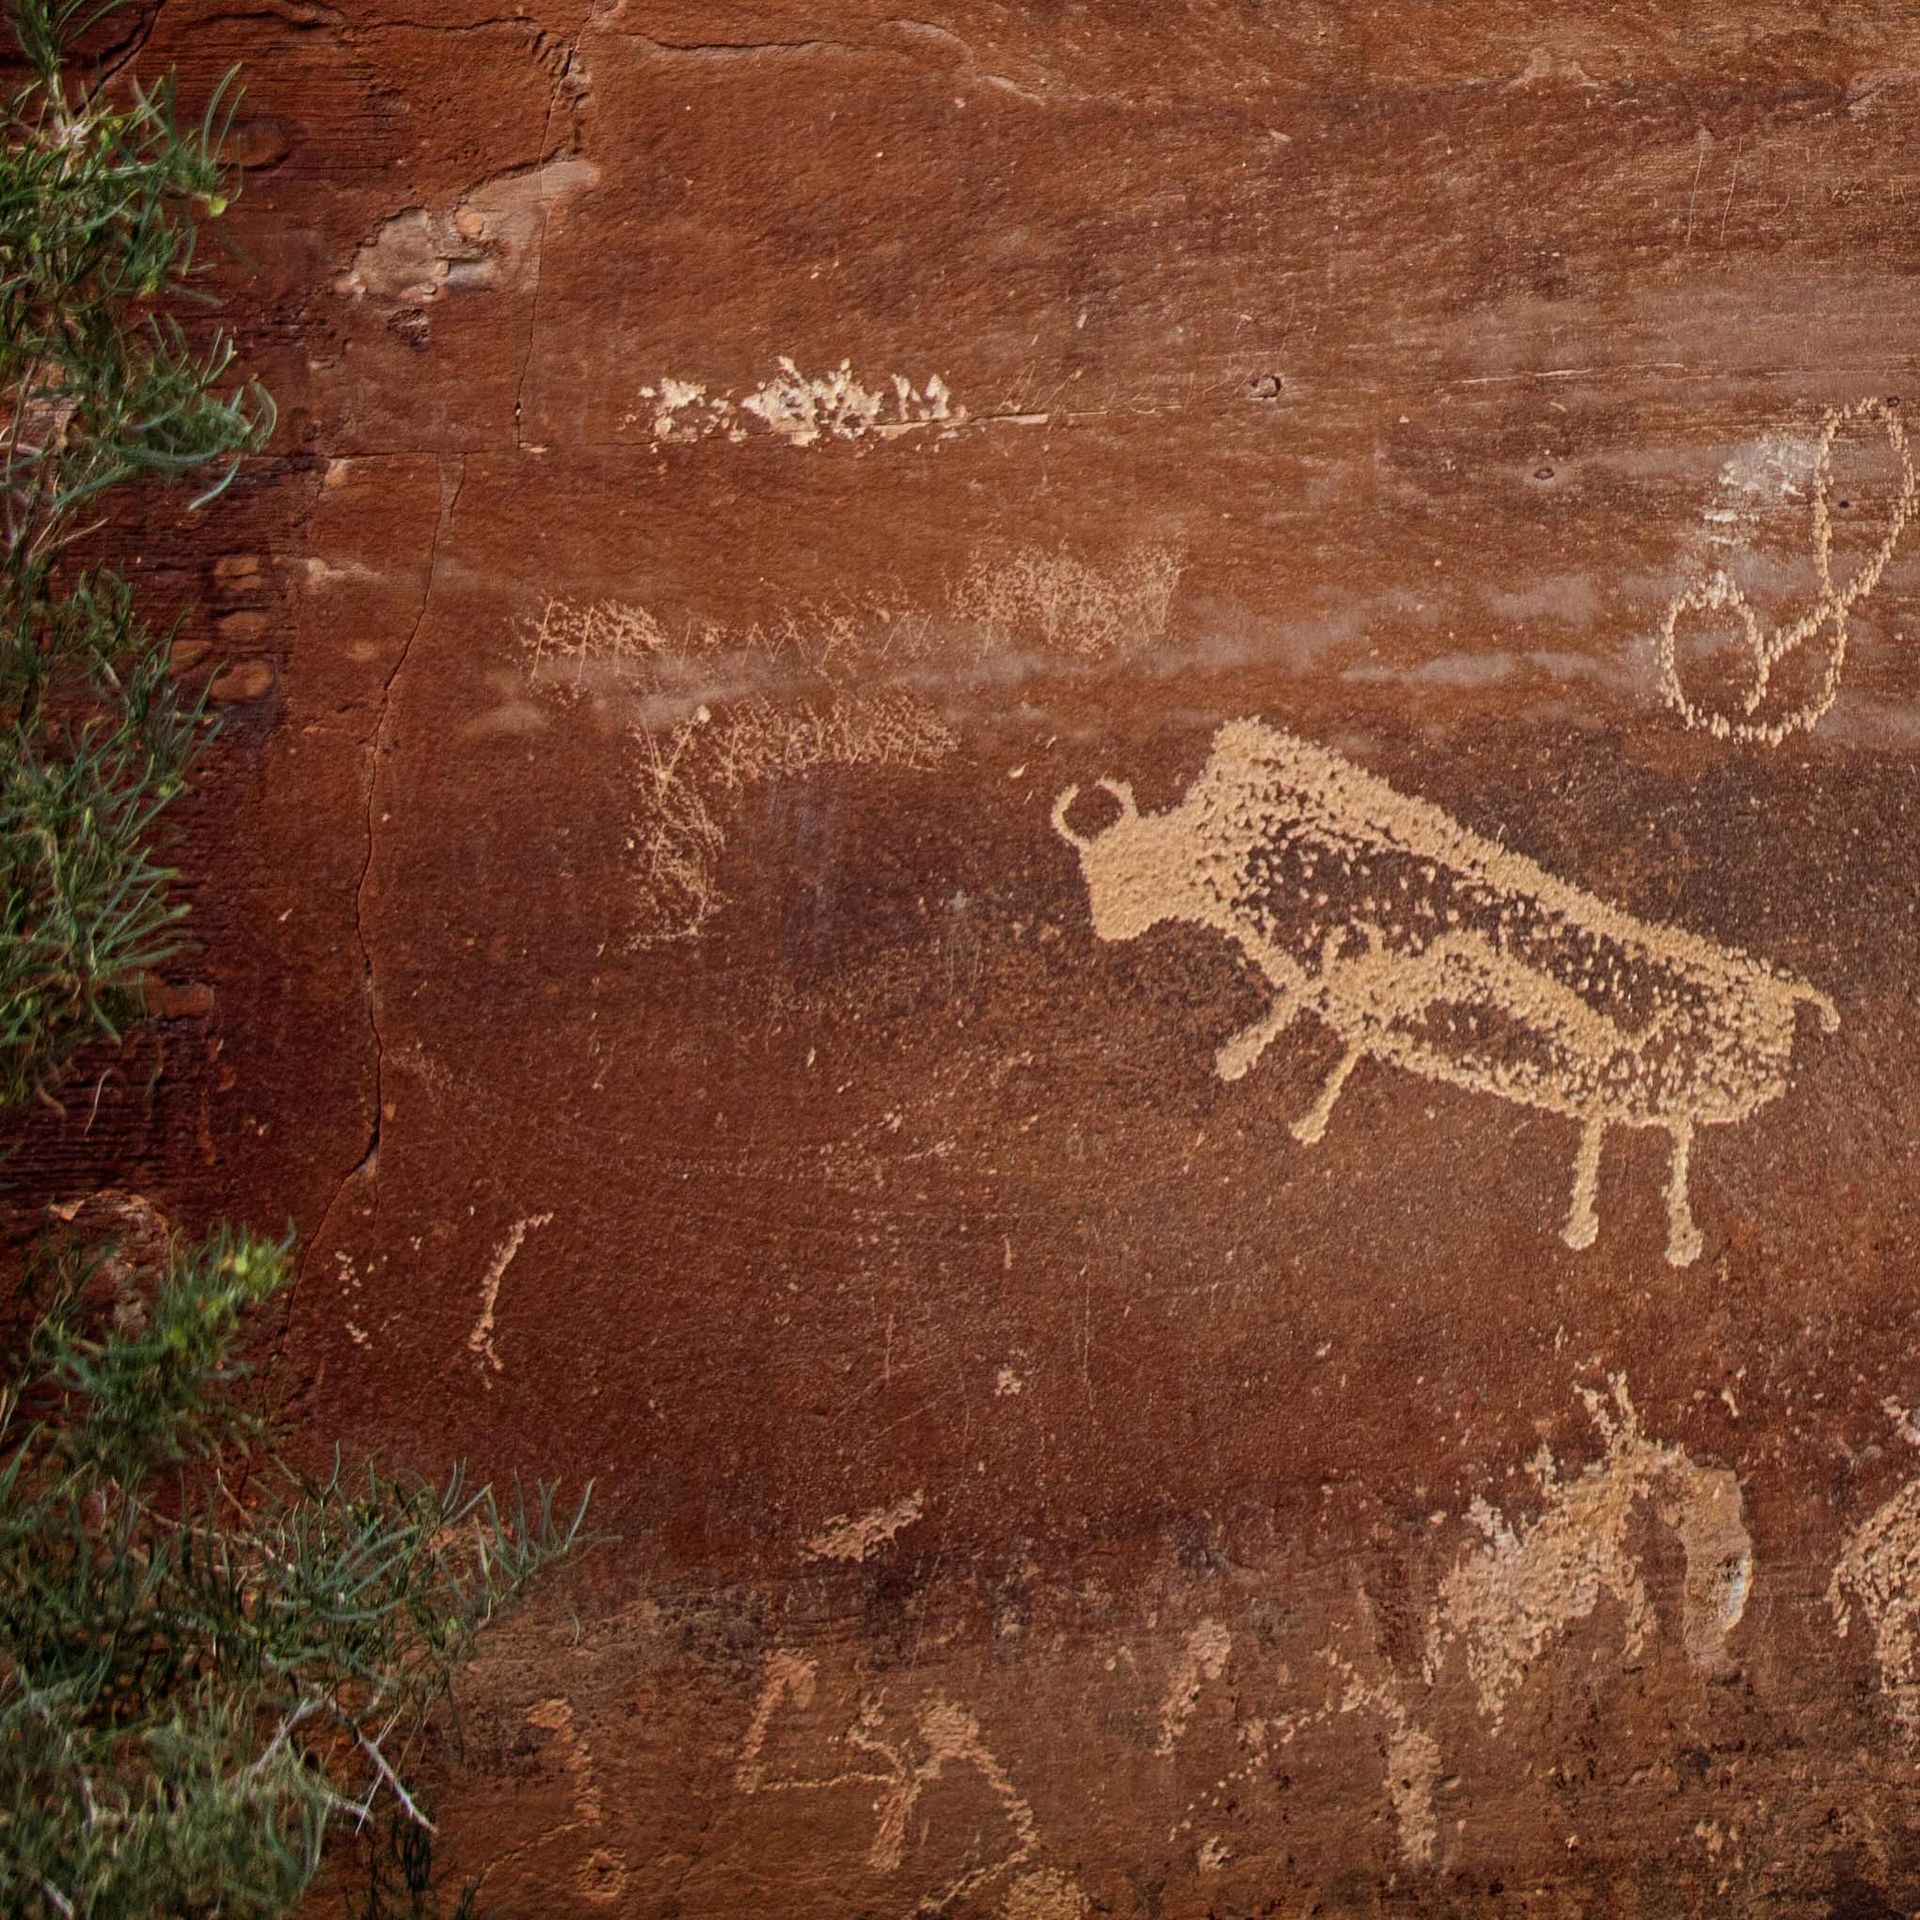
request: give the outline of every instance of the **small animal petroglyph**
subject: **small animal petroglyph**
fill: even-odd
[[[926,1496],[917,1490],[889,1506],[858,1516],[836,1515],[806,1543],[805,1552],[809,1559],[837,1560],[858,1563],[890,1545],[900,1533],[923,1517]]]
[[[1238,1080],[1303,1010],[1319,1015],[1344,1049],[1315,1104],[1291,1129],[1303,1144],[1319,1140],[1349,1075],[1363,1058],[1574,1119],[1581,1127],[1564,1241],[1577,1250],[1594,1242],[1601,1147],[1608,1125],[1664,1129],[1671,1141],[1667,1259],[1685,1266],[1702,1248],[1689,1205],[1689,1159],[1697,1127],[1741,1121],[1786,1090],[1800,1004],[1813,1005],[1828,1032],[1839,1026],[1834,1004],[1816,989],[1734,949],[1615,908],[1324,749],[1250,718],[1221,726],[1207,764],[1175,807],[1143,814],[1124,782],[1099,782],[1121,811],[1104,830],[1085,834],[1071,824],[1077,786],[1058,796],[1052,824],[1078,852],[1095,932],[1105,940],[1128,940],[1165,921],[1194,923],[1234,940],[1272,989],[1270,1008],[1217,1052],[1219,1076]]]
[[[1867,1619],[1883,1690],[1902,1738],[1920,1747],[1920,1479],[1902,1487],[1847,1538],[1827,1590],[1827,1601],[1843,1638],[1851,1631],[1853,1604],[1858,1604]],[[1920,1446],[1910,1410],[1891,1399],[1883,1405],[1903,1440]]]
[[[721,434],[736,444],[748,439],[752,424],[794,447],[809,447],[823,440],[889,439],[920,429],[964,424],[967,409],[956,406],[946,382],[936,373],[917,386],[904,375],[892,374],[882,387],[867,387],[853,372],[849,360],[824,375],[807,376],[792,358],[781,356],[777,375],[741,396],[710,394],[703,384],[670,377],[639,390],[640,398],[651,406],[651,434],[656,443],[684,444]]]
[[[1813,604],[1797,621],[1768,635],[1740,586],[1722,569],[1687,587],[1670,602],[1661,625],[1658,648],[1662,696],[1691,728],[1706,730],[1718,738],[1776,746],[1793,732],[1813,729],[1834,704],[1845,665],[1851,610],[1875,590],[1917,505],[1916,474],[1903,424],[1891,403],[1869,398],[1828,412],[1812,452],[1811,475],[1813,553],[1818,592]],[[1837,439],[1848,427],[1873,422],[1883,431],[1895,470],[1894,496],[1881,536],[1841,585],[1834,580],[1833,459]],[[1688,615],[1733,615],[1751,668],[1737,716],[1694,702],[1684,689],[1678,659],[1680,621]],[[1825,656],[1814,684],[1795,705],[1769,715],[1766,710],[1776,667],[1825,634]]]
[[[1539,1475],[1548,1500],[1542,1514],[1515,1529],[1485,1499],[1475,1498],[1469,1514],[1484,1536],[1483,1544],[1463,1555],[1443,1581],[1424,1652],[1427,1683],[1437,1680],[1451,1647],[1461,1645],[1482,1713],[1497,1727],[1508,1699],[1548,1644],[1594,1612],[1602,1596],[1612,1596],[1625,1614],[1627,1651],[1637,1656],[1653,1629],[1654,1613],[1631,1530],[1636,1509],[1646,1508],[1676,1535],[1684,1554],[1681,1637],[1692,1664],[1710,1672],[1721,1660],[1728,1637],[1743,1618],[1752,1583],[1753,1553],[1739,1481],[1731,1469],[1700,1466],[1681,1448],[1645,1437],[1623,1375],[1609,1380],[1614,1409],[1596,1391],[1581,1391],[1607,1452],[1572,1479],[1559,1479],[1549,1458]]]

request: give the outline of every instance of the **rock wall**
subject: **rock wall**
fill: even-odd
[[[302,1434],[420,1463],[593,1478],[609,1544],[501,1637],[474,1681],[442,1850],[511,1915],[1138,1917],[1340,1912],[1889,1915],[1920,1903],[1920,1371],[1915,1283],[1920,659],[1914,456],[1920,28],[1909,5],[1001,4],[762,6],[647,0],[367,8],[168,0],[141,59],[246,72],[248,181],[220,285],[283,415],[278,448],[205,523],[139,530],[149,591],[199,604],[182,651],[228,720],[181,854],[201,936],[167,1020],[61,1121],[33,1118],[20,1164],[43,1193],[137,1183],[182,1217],[295,1218],[304,1253],[275,1375]]]

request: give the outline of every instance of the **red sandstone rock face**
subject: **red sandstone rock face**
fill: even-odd
[[[279,1368],[302,1431],[417,1462],[594,1477],[611,1545],[504,1635],[473,1683],[469,1768],[448,1791],[445,1852],[513,1915],[1243,1916],[1325,1911],[1881,1914],[1919,1901],[1920,1550],[1913,1289],[1920,685],[1901,397],[1915,382],[1911,123],[1920,69],[1911,9],[1318,6],[747,7],[543,2],[532,11],[166,8],[144,57],[206,75],[243,60],[252,103],[232,310],[284,410],[280,449],[204,527],[141,529],[152,591],[193,598],[227,732],[185,846],[203,949],[153,1040],[62,1128],[34,1118],[23,1164],[48,1196],[130,1184],[179,1217],[295,1218],[305,1252]],[[1240,717],[1320,752],[1312,777],[1204,783]]]

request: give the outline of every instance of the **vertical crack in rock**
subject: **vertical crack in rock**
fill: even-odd
[[[582,141],[581,113],[590,89],[585,80],[576,75],[582,43],[595,24],[609,11],[609,0],[593,0],[574,35],[566,42],[555,76],[542,135],[535,177],[539,184],[539,224],[530,260],[530,309],[526,345],[517,379],[512,421],[514,447],[523,446],[523,420],[525,393],[538,341],[542,279],[553,199],[549,189],[550,171],[556,163],[577,159]],[[562,153],[553,151],[554,120],[564,101],[570,106],[572,120]],[[612,0],[615,10],[621,0]]]
[[[388,752],[394,692],[432,603],[442,540],[452,520],[468,469],[465,455],[438,462],[440,507],[429,546],[419,608],[382,683],[373,726],[368,736],[364,818],[365,848],[353,900],[354,934],[362,959],[362,996],[373,1046],[373,1099],[369,1136],[362,1152],[342,1176],[315,1229],[296,1277],[296,1287],[315,1251],[326,1242],[329,1228],[349,1188],[363,1176],[376,1182],[385,1107],[385,1038],[374,950],[365,925],[366,894],[377,852],[382,763]],[[294,1301],[289,1297],[287,1323],[291,1324]]]

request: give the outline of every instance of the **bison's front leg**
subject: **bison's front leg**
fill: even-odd
[[[1690,1154],[1693,1128],[1691,1121],[1679,1121],[1671,1129],[1672,1148],[1667,1196],[1669,1238],[1666,1254],[1668,1262],[1678,1267],[1691,1264],[1701,1252],[1703,1241],[1690,1213],[1689,1188]]]
[[[1567,1246],[1576,1250],[1590,1247],[1597,1238],[1599,1223],[1595,1206],[1605,1121],[1593,1117],[1584,1123],[1574,1171],[1574,1186],[1569,1214],[1562,1236]]]
[[[1307,1004],[1308,977],[1298,963],[1262,940],[1249,938],[1244,942],[1248,956],[1272,992],[1268,1010],[1216,1050],[1216,1070],[1222,1079],[1232,1081],[1244,1076],[1257,1063],[1273,1040],[1288,1027],[1298,1012]]]
[[[1258,1061],[1266,1049],[1293,1020],[1301,1005],[1300,1000],[1285,987],[1277,989],[1268,1010],[1257,1019],[1221,1045],[1216,1054],[1216,1071],[1223,1080],[1232,1081],[1244,1076]]]

